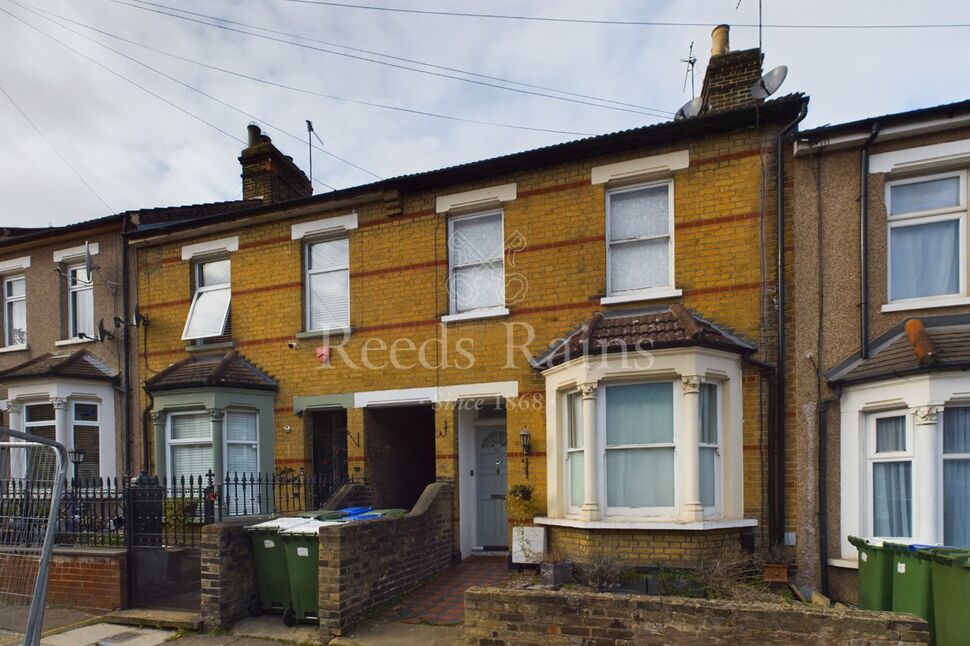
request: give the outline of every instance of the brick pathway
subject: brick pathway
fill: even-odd
[[[438,625],[454,625],[462,623],[464,618],[464,591],[473,586],[493,586],[502,585],[508,578],[507,557],[473,556],[422,585],[401,602],[389,610],[385,615],[385,619],[413,623],[424,623]]]

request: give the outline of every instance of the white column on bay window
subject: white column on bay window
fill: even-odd
[[[579,384],[579,391],[582,401],[582,417],[584,456],[584,500],[580,513],[582,520],[599,520],[601,516],[601,510],[599,504],[599,481],[598,466],[600,461],[596,437],[597,415],[596,407],[597,387],[596,383]]]
[[[683,376],[681,380],[683,393],[683,415],[681,419],[681,428],[676,441],[681,449],[677,451],[677,464],[681,496],[680,516],[681,522],[699,522],[703,520],[703,509],[700,498],[700,480],[698,447],[700,440],[700,419],[699,396],[701,380],[699,376]]]
[[[940,425],[942,406],[925,406],[914,409],[915,426],[914,431],[914,444],[917,470],[915,475],[913,496],[916,503],[917,516],[913,534],[915,539],[921,542],[931,544],[939,542],[938,521],[940,516],[938,504],[937,487],[939,475],[938,465]]]
[[[23,449],[11,449],[10,453],[11,459],[11,478],[26,478],[26,466],[27,452]],[[23,404],[18,401],[8,401],[7,407],[8,415],[8,422],[10,429],[17,431],[24,432],[22,412],[23,414]]]
[[[55,434],[55,440],[63,445],[69,450],[74,448],[72,430],[68,422],[67,411],[67,400],[63,398],[51,398],[50,402],[54,410]]]
[[[216,483],[226,476],[226,474],[223,450],[223,422],[224,414],[222,410],[214,409],[208,410],[211,429],[212,455],[213,471]]]

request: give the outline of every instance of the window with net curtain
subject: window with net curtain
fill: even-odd
[[[894,301],[961,294],[966,290],[964,277],[960,274],[961,258],[966,252],[965,237],[967,209],[965,172],[891,183],[888,188],[889,236],[889,300]]]
[[[672,182],[665,182],[660,184],[608,191],[607,197],[608,263],[608,286],[611,296],[643,290],[673,286],[671,271],[671,204]]]
[[[944,412],[943,443],[943,523],[945,544],[970,548],[970,407],[947,407]]]
[[[605,444],[606,500],[607,508],[621,509],[642,508],[673,508],[675,503],[674,492],[674,469],[675,451],[674,447],[673,382],[652,382],[636,384],[606,386],[605,393],[606,439]]]
[[[452,217],[449,221],[449,253],[450,275],[449,279],[450,311],[454,314],[505,306],[505,298],[503,212],[487,213]]]
[[[871,496],[872,502],[873,536],[904,538],[913,536],[912,484],[913,461],[911,447],[908,446],[907,419],[905,415],[895,415],[875,418],[874,443],[870,450],[872,487]]]
[[[340,238],[307,243],[305,252],[306,264],[306,330],[315,331],[348,327],[350,323],[349,316],[349,239]]]

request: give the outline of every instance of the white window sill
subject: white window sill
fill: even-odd
[[[828,566],[849,569],[853,569],[857,570],[859,566],[857,559],[828,559]]]
[[[11,352],[24,351],[28,350],[28,345],[24,344],[20,344],[18,345],[13,345],[2,347],[0,347],[0,353],[6,353]]]
[[[707,520],[699,522],[684,523],[668,520],[656,521],[628,518],[593,521],[586,521],[569,518],[557,518],[537,517],[532,520],[536,525],[566,527],[584,529],[630,530],[685,530],[694,531],[735,528],[754,527],[759,523],[756,519],[733,519]]]
[[[327,328],[316,330],[299,331],[295,334],[295,338],[299,340],[318,338],[322,338],[325,336],[350,336],[352,332],[352,328],[349,326],[339,326],[335,327]]]
[[[600,303],[604,305],[616,304],[678,297],[682,295],[682,290],[666,287],[656,289],[642,290],[614,295],[601,298]]]
[[[505,307],[493,307],[491,308],[486,308],[442,316],[441,321],[447,323],[494,318],[508,316],[510,311]]]
[[[880,312],[890,312],[957,306],[970,305],[970,297],[961,295],[959,296],[944,296],[904,300],[888,303],[881,306]]]
[[[94,339],[84,338],[69,338],[71,339],[66,339],[55,341],[54,345],[59,347],[62,346],[68,346],[73,345],[90,343],[94,342]]]

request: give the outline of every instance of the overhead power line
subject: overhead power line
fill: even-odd
[[[525,87],[626,107],[666,114],[673,116],[673,111],[641,105],[570,91],[462,69],[362,48],[320,39],[304,35],[269,28],[249,23],[241,22],[222,17],[205,14],[145,0],[131,0],[140,4],[152,6],[185,14],[269,33],[308,41],[332,47],[337,47],[351,51],[378,56],[398,61],[420,65],[432,68]]]
[[[476,85],[527,95],[540,97],[615,111],[651,116],[667,120],[669,115],[654,114],[650,111],[623,107],[563,96],[557,96],[534,90],[503,85],[486,81],[462,77],[447,73],[417,68],[357,54],[352,54],[276,37],[271,35],[251,32],[224,25],[207,22],[187,16],[142,6],[121,0],[108,0],[116,4],[196,23],[211,27],[310,50],[356,60],[368,62],[396,69],[405,70],[425,75],[459,81]]]
[[[619,19],[592,19],[546,16],[535,16],[418,9],[409,8],[354,4],[321,0],[283,0],[292,3],[316,5],[338,8],[410,14],[470,18],[558,23],[604,25],[647,26],[674,27],[713,27],[719,24],[710,22],[654,21]],[[764,28],[785,29],[922,29],[963,28],[970,27],[970,23],[933,23],[911,24],[892,23],[874,24],[815,24],[776,23],[759,25]],[[731,23],[735,27],[759,27],[758,23]]]
[[[269,122],[230,103],[212,95],[198,88],[147,64],[127,54],[102,43],[84,34],[59,23],[24,5],[14,0],[9,0],[14,4],[33,14],[122,57],[136,64],[149,70],[253,120],[258,121],[283,134],[302,142],[302,138],[287,131]],[[370,175],[378,179],[384,178],[348,160],[322,148],[314,147],[322,152],[344,163]],[[43,31],[18,17],[23,22],[72,50],[77,51]],[[220,131],[247,146],[247,142],[217,127]],[[322,181],[311,177],[311,179],[332,190],[337,190]]]
[[[589,136],[593,133],[535,127],[454,116],[338,96],[273,81],[207,63],[179,55],[132,40],[37,7],[10,0],[26,10],[40,12],[129,44],[169,57],[215,71],[275,87],[305,94],[353,104],[460,122],[552,134],[562,134],[574,136]],[[127,56],[81,34],[77,34],[121,55]],[[321,148],[315,148],[333,156]],[[303,142],[303,138],[299,136],[298,141]]]
[[[114,210],[105,200],[81,174],[48,138],[1,84],[0,85],[0,91],[4,95],[38,135],[73,173],[96,198],[107,208],[109,213],[114,213]]]

